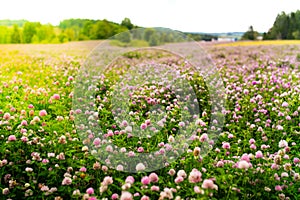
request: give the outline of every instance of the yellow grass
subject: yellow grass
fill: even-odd
[[[263,41],[241,41],[225,43],[216,43],[215,46],[249,46],[266,45],[300,45],[300,40],[265,40]]]

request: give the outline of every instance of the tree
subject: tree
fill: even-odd
[[[131,32],[132,36],[133,39],[138,40],[143,40],[143,33],[144,35],[143,29],[133,29],[129,32]]]
[[[243,34],[242,39],[243,40],[256,40],[257,36],[259,36],[259,34],[256,30],[255,32],[254,29],[252,25],[251,25],[248,30],[248,31]]]
[[[121,22],[121,26],[124,26],[129,30],[133,29],[134,26],[131,22],[129,18],[123,18],[125,19]]]
[[[3,44],[10,43],[10,39],[11,39],[8,27],[4,26],[0,26],[0,43]]]
[[[68,39],[68,41],[75,41],[75,33],[74,29],[70,28],[67,28],[67,30],[66,28],[64,32]]]
[[[91,34],[91,30],[93,27],[93,22],[91,21],[86,21],[84,25],[82,30],[82,34],[88,38],[90,38]]]
[[[275,34],[276,38],[274,39],[288,39],[289,24],[289,16],[284,13],[286,12],[283,12],[279,15],[278,15],[273,26],[273,31],[275,31]]]
[[[13,31],[11,35],[11,43],[16,43],[14,44],[18,43],[21,43],[21,38],[19,28],[17,24],[16,23],[13,27]]]
[[[27,21],[24,25],[23,30],[23,42],[26,43],[31,43],[32,41],[33,36],[36,34],[36,27],[41,24],[40,23],[28,22]]]
[[[156,33],[155,29],[150,28],[146,28],[148,29],[145,29],[144,34],[144,40],[148,42],[150,42],[150,40],[151,36],[155,34]]]
[[[95,28],[96,34],[95,32],[96,38],[97,39],[106,39],[111,36],[113,35],[113,31],[111,26],[108,22],[107,20],[102,20],[104,21],[99,21],[97,22],[95,27],[96,29]]]
[[[122,33],[121,33],[117,35],[116,36],[117,40],[118,40],[124,43],[129,43],[131,40],[131,36],[129,32],[127,31]]]
[[[55,37],[54,27],[52,25],[48,24],[47,25],[43,25],[37,28],[36,33],[36,34],[38,38],[38,42],[47,43],[52,41]]]
[[[292,32],[293,39],[298,39],[296,40],[300,39],[300,32],[299,31],[296,31]]]
[[[299,37],[300,25],[300,11],[298,10],[295,12],[293,12],[289,14],[287,14],[284,12],[278,14],[273,24],[273,25],[265,35],[264,39],[300,39]]]
[[[69,40],[68,36],[63,32],[59,35],[59,41],[62,43],[68,42]]]
[[[149,45],[151,46],[155,46],[159,45],[159,41],[160,43],[158,35],[155,33],[151,35],[149,41]]]

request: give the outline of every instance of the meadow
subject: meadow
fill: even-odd
[[[190,65],[168,53],[146,51],[123,55],[123,60],[116,60],[98,79],[94,105],[95,112],[74,109],[74,101],[78,103],[73,91],[81,80],[77,76],[86,61],[86,57],[101,41],[87,41],[62,44],[32,44],[0,45],[0,186],[1,192],[0,199],[85,199],[89,200],[100,199],[142,200],[157,199],[300,199],[300,138],[300,43],[284,42],[250,44],[244,43],[242,45],[228,44],[203,43],[203,47],[223,80],[226,103],[222,112],[224,121],[217,138],[212,138],[208,131],[213,126],[218,128],[218,120],[211,120],[212,114],[209,88],[199,73],[192,70]],[[146,160],[158,157],[165,161],[165,165],[152,171],[144,171],[147,166],[134,156],[140,153],[148,153],[158,151],[154,156],[142,157]],[[180,99],[172,87],[164,86],[174,80],[179,80],[178,85],[190,84],[194,93],[193,99],[187,94],[185,99]],[[91,125],[98,124],[105,135],[100,139],[91,131],[75,122],[78,118],[86,121]],[[189,140],[189,144],[180,149],[182,135],[177,132],[183,128],[196,130]],[[146,83],[130,86],[130,81],[136,76],[146,79],[149,74],[156,78]],[[139,65],[127,77],[126,72],[129,66],[135,66],[137,62],[151,63],[154,58],[163,64]],[[182,114],[181,107],[190,112],[197,110],[201,115],[188,114],[194,121],[189,124]],[[156,74],[172,73],[176,74],[162,84]],[[127,90],[129,107],[123,105],[121,93]],[[184,101],[189,102],[190,97],[193,107],[185,109]],[[131,162],[132,166],[121,164],[124,157]],[[121,111],[113,106],[111,100],[121,106]],[[147,134],[139,139],[133,134]],[[112,155],[118,155],[122,152],[122,156],[114,160]],[[157,115],[157,118],[148,117],[151,112]],[[122,77],[123,84],[115,86]],[[203,153],[205,147],[210,147],[210,151]],[[85,140],[81,135],[83,131],[87,135]],[[135,133],[130,125],[137,126]],[[156,123],[152,122],[159,118],[163,118]],[[109,166],[117,164],[115,169]],[[136,120],[136,124],[128,122]],[[173,159],[179,154],[179,158]]]

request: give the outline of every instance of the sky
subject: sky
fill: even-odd
[[[31,21],[38,21],[44,23],[50,23],[57,26],[61,20],[72,18],[105,19],[119,23],[126,17],[130,18],[132,23],[143,27],[163,27],[186,32],[204,32],[208,33],[225,32],[246,32],[251,24],[257,32],[267,32],[272,26],[277,15],[283,11],[287,13],[293,12],[300,8],[300,0],[105,0],[10,0],[0,0],[0,19],[25,19]]]

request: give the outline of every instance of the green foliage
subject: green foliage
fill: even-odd
[[[11,41],[10,42],[11,38],[10,33],[10,28],[5,26],[0,26],[0,43],[4,44],[6,43],[10,43]]]
[[[103,19],[105,20],[100,20],[78,19],[68,19],[70,20],[65,20],[60,23],[59,27],[63,30],[63,34],[65,34],[67,38],[68,36],[68,41],[86,40],[90,39],[94,40],[99,39],[106,39],[118,33],[129,30],[126,27],[110,21]]]
[[[150,36],[149,42],[150,46],[155,46],[159,45],[160,41],[159,42],[159,38],[157,34],[154,34]]]
[[[212,35],[208,34],[192,33],[187,33],[188,38],[189,38],[196,41],[202,41],[200,40],[207,41],[211,41],[213,39],[217,39],[217,36]]]
[[[48,24],[49,25],[43,25],[39,27],[41,28],[37,29],[37,33],[36,34],[38,38],[38,42],[46,43],[49,42],[54,41],[52,40],[56,37],[55,33],[54,28],[52,25]]]
[[[145,30],[144,34],[144,38],[143,39],[148,42],[150,41],[151,36],[155,33],[155,29],[149,28]]]
[[[295,39],[300,39],[300,34],[299,30],[292,32],[292,37]]]
[[[21,40],[20,31],[18,27],[19,26],[15,24],[13,30],[12,34],[11,35],[11,43],[21,43]]]
[[[59,28],[63,29],[72,28],[70,27],[74,27],[85,28],[83,27],[87,24],[85,23],[95,23],[96,21],[97,20],[83,19],[66,19],[68,20],[64,20],[60,22],[59,27]]]
[[[37,32],[37,26],[41,26],[41,24],[39,23],[31,22],[27,22],[24,24],[23,31],[23,39],[24,43],[31,43],[34,36]]]
[[[126,31],[130,28],[134,28],[129,19],[125,18],[122,25],[106,20],[75,19],[62,20],[57,28],[50,24],[43,25],[38,22],[30,22],[23,20],[11,21],[13,20],[0,20],[0,44],[7,43],[62,43],[72,41],[90,40],[105,39],[109,38],[114,35]],[[130,38],[122,38],[121,41],[126,42],[130,42]]]
[[[256,31],[254,31],[253,26],[250,26],[248,31],[244,33],[243,37],[242,35],[242,40],[256,40],[259,35],[260,34]]]
[[[300,32],[299,34],[300,26],[300,10],[295,11],[297,12],[293,12],[287,15],[284,11],[280,14],[278,14],[273,25],[268,32],[264,34],[264,38],[265,40],[284,39],[300,39]]]
[[[134,27],[134,26],[131,22],[129,18],[125,18],[121,23],[121,25],[125,27],[129,30],[133,29]]]
[[[171,43],[182,42],[188,40],[188,36],[183,34],[185,34],[186,33],[182,33],[181,37],[176,36],[174,32],[166,30],[167,29],[161,30],[160,30],[156,28],[148,28],[144,29],[133,29],[129,31],[113,36],[112,39],[113,39],[110,44],[115,45],[113,46],[127,47],[132,46],[137,47],[156,46],[161,45],[167,43]]]
[[[120,41],[121,42],[125,43],[129,43],[131,40],[131,36],[129,32],[124,32],[124,33],[116,35],[116,39]]]
[[[23,20],[0,20],[0,44],[9,43],[63,43],[72,41],[95,40],[107,39],[113,37],[113,39],[118,40],[118,42],[114,41],[112,43],[117,46],[157,46],[165,43],[180,42],[180,38],[176,38],[172,32],[164,31],[158,31],[154,28],[140,29],[136,25],[132,24],[129,18],[124,18],[120,24],[109,21],[105,19],[103,20],[79,19],[69,19],[61,21],[57,27],[50,24],[42,24],[38,22],[31,22]],[[207,34],[193,33],[181,33],[186,35],[190,38],[197,41],[200,40],[210,40],[215,37]],[[118,35],[118,33],[127,32],[125,31],[130,31],[130,33]],[[299,32],[295,32],[294,35],[299,35]]]

